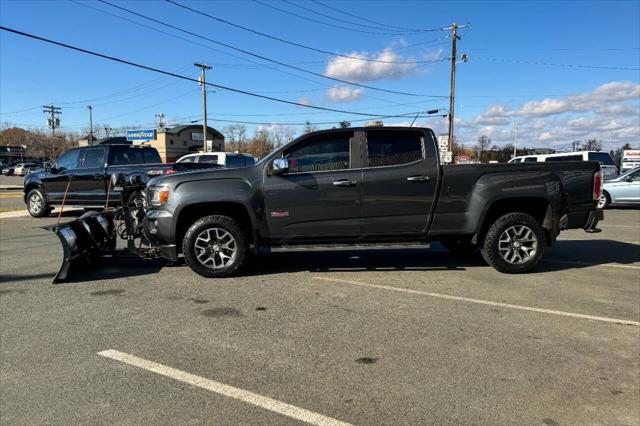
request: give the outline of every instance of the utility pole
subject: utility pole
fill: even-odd
[[[457,40],[461,38],[457,34],[458,29],[470,26],[470,24],[458,25],[454,22],[453,22],[452,26],[444,29],[451,29],[452,48],[451,59],[451,69],[450,92],[449,122],[448,135],[448,151],[452,151],[453,146],[454,128],[454,114],[455,92],[455,75],[457,60]],[[463,55],[462,59],[465,63],[468,59],[467,55]]]
[[[92,106],[88,104],[87,108],[89,111],[89,126],[90,124],[89,138],[88,142],[90,146],[93,145],[93,133],[92,114]]]
[[[517,146],[518,128],[518,121],[515,121],[515,125],[514,144],[514,150],[513,157],[515,158],[517,155]]]
[[[194,67],[195,66],[201,69],[200,84],[202,88],[203,114],[203,152],[206,153],[207,151],[207,113],[206,90],[206,70],[209,70],[213,67],[198,63],[194,63]]]
[[[57,116],[61,114],[61,108],[56,106],[52,105],[43,105],[43,112],[50,115],[47,121],[49,127],[52,131],[52,135],[55,136],[55,129],[60,127],[60,120]]]

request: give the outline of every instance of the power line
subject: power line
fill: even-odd
[[[366,58],[341,54],[310,46],[288,40],[252,29],[229,21],[212,15],[208,13],[179,3],[173,0],[164,0],[167,2],[179,7],[228,25],[280,42],[320,53],[351,59],[363,61],[396,64],[414,64],[419,62],[413,61],[389,61]],[[441,38],[433,40],[422,42],[425,43],[442,40]],[[109,2],[103,1],[105,3],[110,4]]]
[[[425,31],[421,31],[391,30],[387,28],[382,28],[378,26],[373,26],[359,23],[339,18],[329,15],[324,14],[315,10],[305,7],[295,3],[288,0],[280,0],[285,3],[303,10],[305,10],[319,16],[325,17],[335,21],[342,22],[347,24],[359,26],[365,28],[369,28],[381,31],[387,31],[386,35],[387,34],[393,35],[412,34],[420,33]]]
[[[420,32],[429,31],[429,30],[400,27],[394,26],[364,18],[357,15],[346,12],[328,5],[316,0],[310,0],[314,3],[326,8],[340,13],[360,20],[382,26],[403,31],[409,31]]]
[[[398,33],[388,32],[377,32],[362,30],[355,29],[333,24],[322,21],[292,12],[288,10],[279,8],[270,4],[257,0],[253,0],[254,2],[266,7],[276,10],[283,13],[297,17],[301,19],[321,24],[327,26],[331,27],[345,30],[350,31],[370,34],[387,35],[398,35]],[[442,29],[430,29],[425,31],[439,31]]]
[[[302,72],[341,83],[377,91],[408,96],[427,97],[440,97],[436,95],[418,94],[384,89],[353,82],[329,76],[289,64],[270,58],[218,41],[167,23],[163,21],[156,19],[109,2],[105,0],[97,0],[103,3],[126,12],[134,15],[185,33],[226,47],[254,57]],[[414,62],[414,63],[431,62],[441,62],[449,58],[444,58],[439,60]]]
[[[10,32],[25,37],[66,48],[72,50],[131,66],[189,81],[198,83],[197,79],[192,78],[150,66],[145,65],[97,52],[49,39],[25,32],[0,25],[0,30]],[[363,113],[305,104],[301,103],[258,94],[244,90],[207,82],[206,85],[231,92],[238,93],[246,95],[276,102],[308,108],[333,112],[371,117],[372,116],[377,116],[378,114]]]
[[[639,71],[640,68],[621,67],[613,66],[582,65],[580,64],[554,63],[539,61],[532,61],[512,59],[494,58],[478,56],[474,56],[473,58],[483,60],[495,62],[505,62],[522,64],[535,65],[548,66],[559,67],[574,68],[597,69],[619,70],[632,71]]]

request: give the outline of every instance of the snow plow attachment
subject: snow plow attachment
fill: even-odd
[[[45,226],[44,229],[52,231],[58,236],[63,248],[63,261],[52,282],[56,284],[66,280],[73,274],[76,269],[81,269],[96,263],[102,256],[112,254],[116,247],[116,232],[113,218],[109,212],[87,212],[74,221],[61,224]]]

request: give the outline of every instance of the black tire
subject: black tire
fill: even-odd
[[[227,277],[235,273],[245,262],[247,257],[249,245],[246,234],[234,219],[230,217],[221,215],[212,215],[201,218],[190,226],[185,235],[182,244],[182,251],[187,265],[195,272],[204,277],[211,278]],[[198,258],[198,254],[203,254],[203,252],[198,253],[198,249],[195,243],[202,244],[198,239],[201,234],[213,229],[219,229],[230,234],[235,242],[235,254],[231,256],[228,263],[224,264],[224,259],[213,253],[209,257],[215,265],[216,259],[220,259],[224,265],[216,268],[205,265]],[[214,241],[214,246],[209,245],[209,249],[214,250],[218,245],[218,241]],[[223,252],[224,248],[220,248],[219,252]],[[220,242],[229,241],[220,239]]]
[[[608,208],[610,206],[611,202],[611,198],[609,194],[605,191],[603,191],[601,197],[598,201],[598,203],[597,207],[603,210]]]
[[[440,241],[441,244],[453,254],[458,257],[467,258],[471,257],[478,247],[476,244],[471,243],[471,237],[462,236],[460,237],[452,237],[442,238]]]
[[[28,194],[26,199],[27,209],[29,213],[32,217],[39,218],[44,217],[49,215],[51,211],[51,207],[47,204],[44,195],[40,189],[32,189]]]
[[[499,272],[508,273],[525,273],[531,271],[539,262],[544,252],[546,245],[546,234],[540,223],[536,219],[529,215],[524,213],[509,213],[497,219],[491,226],[484,239],[481,252],[484,259],[487,263]],[[529,252],[529,257],[523,260],[522,252],[532,247],[530,246],[525,247],[525,239],[528,245],[533,245],[533,243],[527,241],[531,238],[522,238],[522,243],[519,236],[512,241],[502,242],[503,251],[500,250],[500,238],[508,235],[508,231],[514,229],[525,229],[520,227],[528,228],[536,238],[535,250]],[[520,259],[514,263],[506,259],[514,251],[519,253]],[[517,243],[519,246],[512,246]],[[507,251],[511,248],[511,252]]]

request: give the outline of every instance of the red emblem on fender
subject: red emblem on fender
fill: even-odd
[[[282,217],[289,217],[289,212],[287,211],[272,211],[271,213],[271,217],[277,217],[275,218]]]

